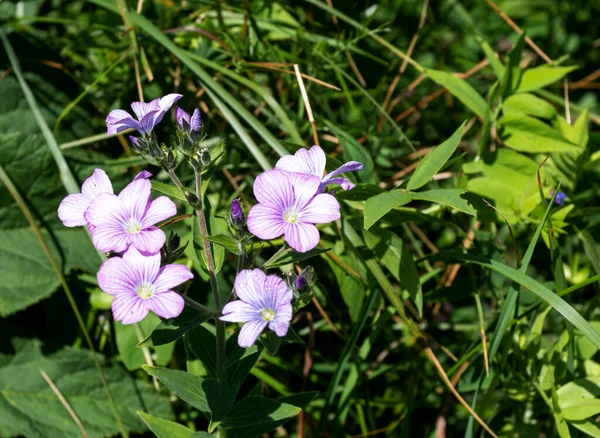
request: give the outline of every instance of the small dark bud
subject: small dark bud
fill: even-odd
[[[170,169],[174,168],[175,162],[175,157],[173,151],[169,150],[168,150],[166,154],[165,165]]]
[[[172,233],[169,239],[168,243],[168,247],[171,252],[175,251],[179,247],[180,243],[180,239],[179,235]]]
[[[204,148],[199,151],[198,156],[199,154],[199,161],[204,167],[209,166],[212,160],[210,153],[207,148]]]
[[[314,278],[314,270],[310,265],[304,269],[296,279],[294,285],[296,290],[301,292],[305,291],[309,287],[312,282]]]
[[[299,291],[304,291],[308,286],[308,282],[305,277],[304,277],[301,275],[297,277],[295,281],[295,288]]]
[[[240,203],[237,199],[233,199],[231,206],[231,216],[232,224],[238,226],[243,224],[245,220],[245,216]]]

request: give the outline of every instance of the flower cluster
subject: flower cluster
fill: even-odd
[[[168,265],[160,267],[160,251],[166,240],[164,232],[154,225],[175,215],[177,211],[175,204],[168,198],[163,196],[151,200],[151,174],[146,171],[142,172],[116,196],[110,180],[103,170],[97,168],[82,186],[82,193],[68,195],[59,205],[58,216],[66,227],[88,226],[95,247],[102,252],[119,254],[103,263],[98,274],[99,287],[105,292],[115,296],[112,303],[113,317],[126,324],[141,321],[150,310],[165,318],[177,317],[183,309],[183,298],[170,289],[192,278],[191,272],[185,265]]]
[[[349,190],[355,186],[345,178],[335,176],[345,172],[361,170],[364,165],[354,161],[348,162],[325,176],[326,157],[324,151],[318,146],[314,146],[309,150],[301,149],[294,154],[282,157],[277,163],[276,168],[258,176],[253,187],[255,197],[260,202],[249,211],[247,222],[249,231],[261,239],[268,240],[283,236],[286,242],[298,252],[306,252],[316,247],[320,239],[319,233],[315,225],[328,223],[340,219],[340,205],[332,194],[324,193],[325,187],[330,184],[337,184],[344,190]]]
[[[156,225],[178,213],[175,204],[165,195],[152,200],[150,173],[145,171],[136,176],[119,194],[115,194],[110,180],[104,171],[97,169],[82,185],[81,193],[67,196],[60,204],[58,215],[66,227],[87,226],[94,245],[99,251],[114,254],[101,265],[97,276],[100,289],[114,297],[112,307],[114,318],[126,324],[139,322],[151,311],[163,318],[174,318],[182,312],[185,300],[173,289],[194,277],[185,265],[171,264],[181,253],[178,236],[171,236],[167,245],[165,233]],[[281,158],[273,170],[266,171],[256,178],[253,188],[258,204],[253,206],[246,217],[238,199],[233,200],[229,217],[230,229],[242,255],[240,267],[244,264],[244,248],[251,238],[246,229],[258,238],[268,240],[283,236],[290,247],[299,252],[306,252],[316,247],[321,239],[316,225],[329,223],[340,219],[340,206],[333,193],[325,191],[328,185],[335,184],[348,191],[355,185],[340,174],[363,169],[362,163],[351,161],[325,175],[326,155],[318,145]],[[313,280],[313,268],[307,267],[294,281],[289,276],[287,282],[276,275],[268,275],[260,269],[241,269],[235,279],[234,288],[238,298],[212,314],[223,321],[243,323],[238,339],[239,346],[246,348],[253,345],[266,327],[282,338],[288,333],[294,310],[306,304],[311,297],[310,286]],[[202,120],[198,108],[190,114],[176,106],[177,139],[171,148],[157,141],[153,130],[182,95],[170,94],[147,103],[135,102],[131,105],[135,117],[122,109],[112,110],[106,119],[108,134],[115,134],[131,128],[137,130],[142,136],[131,138],[135,150],[167,171],[193,208],[202,211],[201,200],[191,195],[174,174],[177,148],[193,168],[198,181],[203,171],[212,163],[211,154],[202,144]]]

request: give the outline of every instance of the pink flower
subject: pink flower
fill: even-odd
[[[154,225],[175,215],[177,211],[175,204],[168,198],[164,196],[159,197],[151,202],[151,182],[144,178],[135,180],[122,190],[118,196],[105,193],[98,196],[90,205],[85,213],[85,219],[94,227],[90,227],[93,243],[98,250],[104,252],[122,252],[126,250],[132,245],[145,254],[154,254],[160,251],[166,240],[165,233]]]
[[[287,155],[280,158],[276,165],[276,169],[288,172],[300,173],[319,177],[321,181],[319,188],[319,192],[323,192],[324,188],[329,184],[337,184],[341,186],[343,190],[351,190],[355,185],[345,178],[340,177],[334,178],[334,176],[347,172],[355,171],[363,169],[363,164],[359,162],[353,161],[348,162],[323,177],[326,165],[326,157],[324,151],[320,147],[315,145],[308,150],[304,148],[300,149],[293,155]]]
[[[132,103],[131,106],[137,118],[137,120],[125,110],[117,109],[110,112],[106,119],[107,130],[107,134],[112,135],[130,128],[135,129],[144,135],[150,134],[155,126],[161,121],[166,113],[176,101],[183,97],[181,94],[169,94],[163,97],[155,99],[149,103],[139,102]]]
[[[150,310],[164,319],[177,317],[182,311],[184,307],[184,301],[182,297],[171,289],[191,279],[193,275],[185,265],[177,264],[172,264],[160,267],[161,258],[159,254],[144,257],[135,247],[131,247],[120,257],[114,257],[107,260],[102,264],[97,275],[99,286],[105,292],[114,296],[112,303],[113,318],[125,324],[140,322],[147,315]]]
[[[63,224],[68,227],[73,227],[86,225],[86,221],[84,217],[84,213],[95,198],[102,193],[113,194],[114,192],[111,182],[106,173],[100,169],[95,169],[92,175],[84,181],[81,189],[83,193],[75,194],[71,194],[64,198],[61,202],[58,209],[58,215]]]
[[[283,234],[286,242],[294,249],[300,252],[305,252],[314,248],[320,240],[319,232],[314,224],[331,222],[340,218],[339,203],[333,196],[324,193],[318,194],[320,182],[319,177],[294,173],[287,174],[276,170],[270,170],[258,176],[253,187],[254,193],[259,203],[252,208],[248,215],[247,224],[249,231],[261,239],[266,240],[277,238]]]
[[[229,303],[224,306],[220,320],[224,321],[245,323],[239,334],[238,343],[240,347],[247,348],[253,345],[258,337],[266,326],[280,337],[286,336],[292,317],[293,310],[291,302],[293,293],[282,279],[274,275],[267,275],[259,269],[240,271],[235,280],[235,291],[240,299]]]

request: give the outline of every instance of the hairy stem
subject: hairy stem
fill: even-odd
[[[202,243],[207,263],[212,291],[217,309],[220,315],[222,309],[221,300],[219,294],[215,266],[210,242],[204,239],[208,234],[207,223],[203,208],[202,183],[201,172],[194,167],[196,187],[196,193],[199,205],[195,210],[202,239]],[[224,380],[225,374],[225,323],[216,318],[216,349],[217,377],[219,381]]]

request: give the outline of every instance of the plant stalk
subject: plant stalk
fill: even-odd
[[[195,210],[202,239],[202,244],[206,259],[210,279],[211,287],[218,312],[220,314],[222,310],[222,306],[218,288],[215,266],[210,242],[205,239],[208,235],[207,223],[203,208],[202,183],[201,172],[194,167],[196,187],[196,193],[199,205]],[[216,351],[217,379],[222,382],[225,378],[225,323],[217,318],[215,321],[216,329]]]

